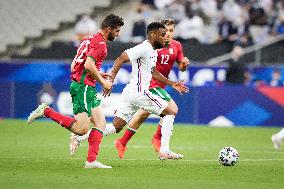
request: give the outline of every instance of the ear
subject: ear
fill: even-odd
[[[111,27],[107,27],[107,31],[111,32],[112,30],[112,28]]]

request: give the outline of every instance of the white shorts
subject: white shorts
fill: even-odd
[[[128,123],[139,109],[142,109],[159,116],[162,112],[168,105],[168,102],[164,100],[160,97],[156,95],[151,93],[149,90],[145,90],[143,94],[143,92],[139,92],[133,93],[134,92],[123,91],[122,96],[122,101],[120,105],[116,111],[115,112],[115,116],[119,117],[126,121]]]

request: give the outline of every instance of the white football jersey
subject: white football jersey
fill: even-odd
[[[132,70],[130,82],[125,88],[124,90],[130,91],[133,92],[144,92],[144,91],[149,89],[151,78],[152,80],[152,75],[153,69],[156,65],[157,57],[157,53],[156,51],[148,41],[149,40],[145,40],[144,42],[132,48],[128,49],[125,51],[127,54],[130,60],[132,66]]]

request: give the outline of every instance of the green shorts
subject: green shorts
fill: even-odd
[[[95,88],[91,86],[84,84],[78,83],[74,81],[73,81],[70,86],[70,93],[72,98],[73,110],[73,114],[75,115],[79,113],[86,112],[90,118],[91,114],[91,109],[97,107],[101,104],[101,98],[100,100],[97,96],[97,92]]]
[[[173,99],[171,97],[164,89],[163,89],[159,87],[155,87],[157,88],[153,88],[149,90],[150,92],[161,97],[162,99],[168,102]]]

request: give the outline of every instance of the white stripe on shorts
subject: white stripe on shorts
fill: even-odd
[[[84,95],[84,105],[86,110],[88,111],[87,101],[86,97],[87,93],[86,95],[87,91],[88,85],[85,86]]]
[[[155,88],[152,89],[161,97],[164,98],[166,97]]]

